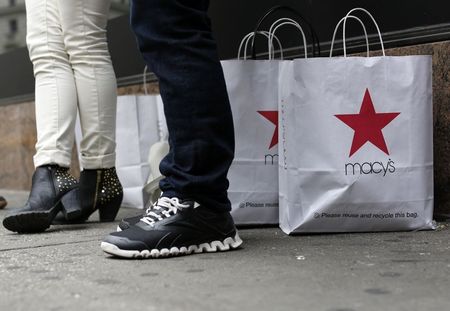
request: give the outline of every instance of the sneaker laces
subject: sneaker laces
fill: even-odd
[[[153,227],[155,223],[164,219],[164,218],[168,218],[176,214],[180,210],[190,207],[190,204],[185,204],[181,203],[179,199],[175,197],[171,198],[165,197],[161,197],[151,206],[147,209],[145,215],[141,220],[143,222]]]

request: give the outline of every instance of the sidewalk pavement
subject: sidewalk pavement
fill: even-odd
[[[104,254],[99,247],[101,238],[115,229],[118,223],[99,223],[94,220],[82,225],[54,226],[43,234],[19,235],[0,228],[0,310],[169,310],[217,311],[224,310],[299,310],[313,311],[400,310],[411,311],[418,310],[437,311],[450,310],[450,229],[448,224],[440,224],[437,231],[419,232],[309,235],[289,237],[276,228],[243,229],[239,232],[244,242],[242,249],[224,253],[203,254],[166,259],[146,260],[128,260],[114,259]],[[9,202],[7,209],[0,212],[0,221],[8,210],[20,206],[26,199],[27,193],[23,192],[0,190]],[[136,210],[122,209],[119,217],[137,214]]]

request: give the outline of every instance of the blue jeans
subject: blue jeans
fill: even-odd
[[[160,171],[166,178],[159,183],[164,196],[193,199],[203,205],[219,211],[229,211],[231,207],[227,194],[228,185],[227,174],[234,156],[234,130],[230,106],[222,69],[218,56],[216,43],[212,35],[210,21],[207,15],[209,0],[132,0],[131,9],[131,24],[137,39],[140,50],[150,70],[154,72],[158,78],[169,132],[170,151],[160,164]]]

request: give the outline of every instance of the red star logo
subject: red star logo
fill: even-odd
[[[366,90],[359,114],[350,114],[334,115],[340,120],[350,127],[355,131],[349,157],[350,157],[360,149],[364,145],[368,142],[370,142],[388,155],[389,153],[382,131],[383,129],[401,113],[396,112],[394,113],[376,113],[368,88]]]
[[[278,144],[278,111],[258,111],[258,113],[275,125],[275,128],[269,148],[270,149],[276,145]]]

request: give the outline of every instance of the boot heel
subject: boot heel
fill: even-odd
[[[105,205],[99,207],[99,218],[101,222],[113,222],[115,219],[117,215],[121,205],[123,197],[123,195],[119,195]]]
[[[79,189],[78,187],[70,191],[62,197],[61,201],[62,209],[63,214],[66,220],[72,220],[76,219],[81,216],[82,212],[81,207],[79,195]]]

